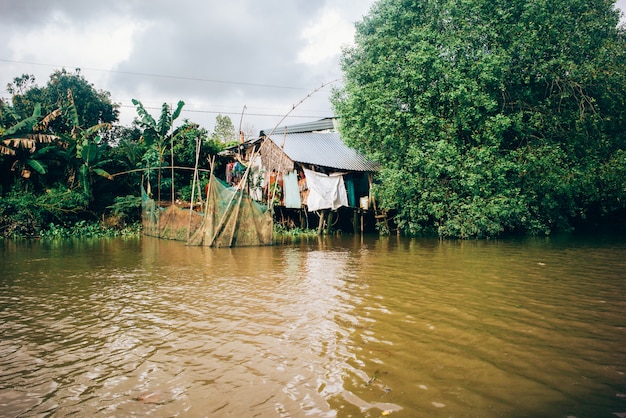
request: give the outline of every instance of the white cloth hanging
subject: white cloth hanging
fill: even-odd
[[[298,176],[296,170],[290,172],[286,172],[283,174],[284,194],[284,203],[286,208],[293,208],[300,209],[301,205],[300,192],[298,184]]]
[[[315,211],[323,209],[330,209],[335,210],[340,207],[345,206],[349,206],[347,195],[342,173],[332,173],[328,175],[305,169],[304,171],[309,191],[307,202],[308,211]]]

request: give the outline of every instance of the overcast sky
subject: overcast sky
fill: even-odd
[[[229,115],[237,129],[243,113],[243,130],[252,131],[273,127],[295,105],[320,86],[341,78],[339,59],[342,46],[352,42],[355,22],[368,12],[375,0],[149,0],[0,0],[0,95],[9,97],[5,85],[21,74],[34,74],[38,85],[44,86],[55,69],[65,68],[72,71],[76,68],[99,90],[110,91],[113,101],[121,104],[122,123],[128,125],[136,114],[130,99],[139,99],[156,118],[163,102],[174,104],[180,99],[187,103],[181,116],[212,130],[217,114]],[[328,86],[313,94],[294,110],[284,123],[300,123],[333,115],[328,99],[332,87]],[[626,10],[626,0],[618,0],[618,6]]]

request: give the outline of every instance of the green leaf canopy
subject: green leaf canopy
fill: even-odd
[[[564,230],[586,222],[618,218],[626,213],[626,183],[615,180],[615,172],[624,172],[622,151],[626,142],[626,90],[626,40],[623,29],[618,28],[619,14],[608,0],[575,0],[564,2],[541,0],[380,0],[358,25],[355,46],[345,50],[343,58],[344,86],[334,91],[333,102],[344,139],[382,164],[377,194],[382,207],[396,210],[399,227],[409,234],[431,233],[462,238],[492,236],[513,232],[536,234]]]

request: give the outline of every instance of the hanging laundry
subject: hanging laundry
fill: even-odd
[[[348,206],[348,199],[342,173],[333,173],[328,175],[304,169],[305,174],[309,191],[307,202],[308,211],[314,211],[322,209],[330,209],[335,210],[342,206]]]
[[[298,209],[301,208],[300,191],[298,184],[298,176],[296,171],[292,171],[284,174],[284,195],[285,207]]]
[[[225,179],[226,181],[229,185],[233,183],[233,168],[235,163],[233,162],[226,164],[225,173]]]

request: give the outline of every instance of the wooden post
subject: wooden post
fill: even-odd
[[[360,213],[360,225],[361,233],[365,232],[364,231],[364,217],[367,212],[365,211],[361,212]]]
[[[324,227],[324,220],[326,212],[326,210],[324,209],[322,209],[320,214],[319,216],[318,235],[321,235]]]
[[[195,186],[198,179],[198,170],[197,172],[198,167],[200,147],[200,139],[196,137],[196,152],[194,169],[192,186],[191,195],[190,207],[189,212],[189,217],[187,233],[187,238],[186,236],[187,243],[189,243],[191,232],[192,215],[194,210],[194,202]]]
[[[329,236],[331,231],[332,224],[333,212],[329,210],[327,215],[326,228],[326,235]]]

